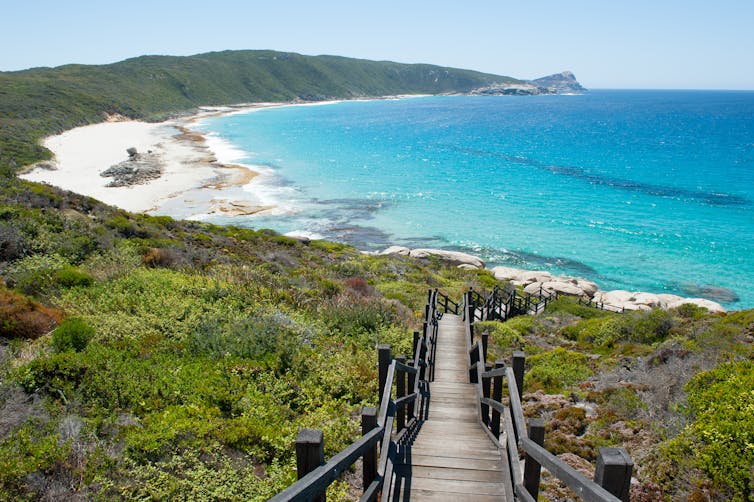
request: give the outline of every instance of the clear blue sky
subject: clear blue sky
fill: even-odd
[[[36,1],[4,0],[0,20],[0,71],[75,63],[102,64],[146,54],[187,55],[224,49],[272,49],[310,54],[331,54],[372,59],[429,63],[466,68],[523,78],[534,78],[568,69],[588,88],[653,88],[754,89],[754,0],[632,0],[444,1],[383,1],[201,0],[168,1],[42,0]]]

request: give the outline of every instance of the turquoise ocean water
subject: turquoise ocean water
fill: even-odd
[[[393,244],[414,247],[441,247],[469,251],[482,257],[490,266],[498,264],[580,276],[596,281],[602,289],[624,289],[709,297],[731,308],[754,308],[754,150],[754,92],[672,91],[594,91],[578,96],[488,97],[428,97],[397,100],[344,102],[326,105],[281,107],[205,120],[199,127],[241,149],[240,162],[263,167],[264,174],[248,188],[263,202],[278,206],[267,215],[213,218],[215,222],[308,233],[377,251]]]

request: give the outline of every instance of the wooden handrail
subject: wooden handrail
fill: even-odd
[[[376,426],[346,448],[321,465],[314,468],[293,484],[270,499],[275,502],[318,500],[333,481],[359,458],[369,452],[376,457],[376,444],[381,443],[375,476],[374,470],[368,477],[365,471],[365,485],[361,501],[373,502],[382,491],[382,500],[387,501],[392,489],[393,463],[397,454],[397,441],[406,436],[407,431],[418,424],[423,394],[421,389],[427,389],[427,380],[434,375],[434,359],[436,351],[437,321],[440,315],[437,311],[438,291],[429,290],[423,333],[414,332],[414,358],[409,364],[392,357],[389,345],[378,347],[380,355],[380,381],[385,383],[380,391]],[[397,378],[407,378],[410,384],[408,390],[404,384],[397,385],[400,393],[410,392],[392,399],[392,390]],[[405,425],[405,412],[413,404],[410,421]],[[394,428],[403,427],[393,439]],[[401,409],[401,419],[397,420],[397,411]],[[374,410],[372,410],[369,416],[374,420]],[[319,432],[321,449],[321,432]]]
[[[382,439],[385,431],[384,427],[377,427],[334,456],[326,463],[312,471],[295,483],[271,498],[270,502],[297,501],[308,501],[315,497],[322,492],[343,472],[348,468],[371,447]]]
[[[569,465],[527,437],[524,437],[521,441],[522,446],[528,455],[532,457],[552,474],[563,482],[572,490],[584,500],[588,502],[622,502],[619,498],[615,496],[593,481],[588,479]]]
[[[405,372],[410,374],[414,374],[418,373],[418,369],[419,370],[417,366],[410,366],[400,362],[396,362],[396,370]],[[421,361],[418,363],[421,364]]]
[[[521,400],[515,378],[512,368],[506,368],[506,376],[509,392],[509,400],[511,404],[513,420],[516,434],[515,438],[519,439],[527,436],[523,411],[521,404]]]
[[[527,501],[535,502],[537,488],[539,481],[539,469],[543,467],[549,470],[551,474],[562,481],[582,499],[588,502],[621,502],[621,499],[594,481],[587,478],[529,437],[522,405],[519,387],[517,381],[523,381],[523,353],[514,353],[514,364],[520,374],[515,373],[513,367],[503,367],[487,370],[484,351],[481,344],[473,342],[474,331],[473,324],[477,318],[476,307],[470,307],[472,293],[468,292],[465,296],[464,308],[468,308],[470,314],[464,316],[465,334],[469,366],[470,381],[475,384],[475,392],[479,407],[480,423],[499,444],[500,439],[490,432],[495,428],[489,415],[491,409],[503,416],[505,433],[503,446],[509,459],[509,472],[516,498]],[[509,405],[489,397],[490,380],[503,377],[507,380],[509,399]],[[527,457],[526,476],[522,472],[519,463],[519,444]],[[550,295],[541,302],[545,306],[557,295]],[[542,422],[538,420],[539,426],[540,435],[543,430]],[[628,500],[627,492],[622,495]],[[535,474],[529,478],[530,471]],[[623,479],[624,485],[629,480]],[[493,290],[491,297],[497,293]]]

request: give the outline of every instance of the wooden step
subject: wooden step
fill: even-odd
[[[500,452],[479,423],[477,387],[468,382],[468,356],[463,323],[458,316],[446,314],[439,323],[435,362],[434,379],[429,385],[429,408],[428,419],[422,423],[414,442],[405,449],[404,464],[396,464],[397,488],[400,500],[421,501],[425,500],[471,502],[504,501],[503,472],[503,458]]]

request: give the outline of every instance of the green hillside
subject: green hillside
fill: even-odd
[[[108,65],[69,65],[56,68],[40,68],[0,74],[0,167],[7,169],[49,158],[50,153],[36,143],[40,138],[78,126],[102,121],[106,114],[120,114],[131,118],[154,119],[200,106],[269,101],[318,100],[404,94],[464,93],[489,84],[519,82],[511,78],[464,70],[427,65],[369,61],[332,56],[308,56],[270,51],[226,51],[185,57],[163,56],[144,56]]]

